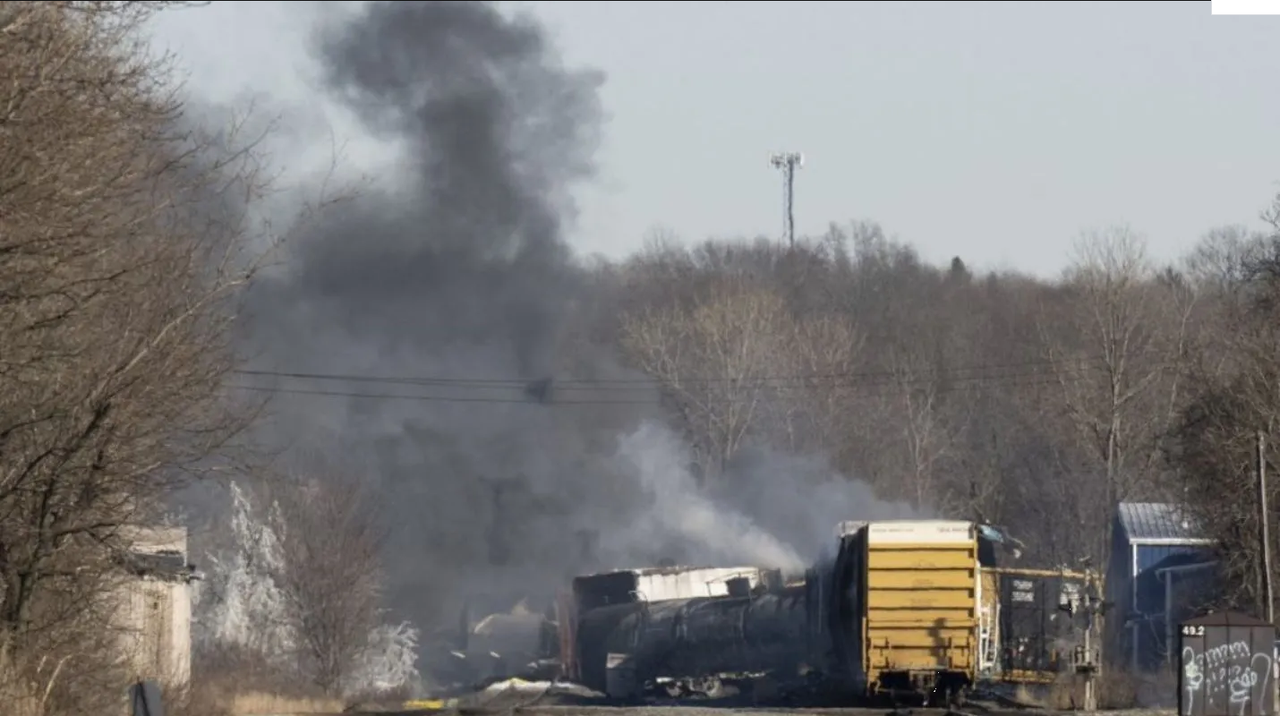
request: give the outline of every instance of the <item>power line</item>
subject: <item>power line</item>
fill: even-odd
[[[396,385],[419,387],[439,387],[481,389],[524,389],[532,382],[528,379],[487,377],[475,378],[443,377],[377,376],[337,373],[236,369],[233,373],[246,376]],[[902,372],[891,370],[877,370],[736,377],[726,376],[695,376],[678,378],[680,384],[697,385],[724,383],[747,384],[760,387],[779,382],[817,382],[849,379],[861,382],[884,380],[888,382],[917,382],[917,379],[902,379]],[[1104,359],[1101,355],[1068,359],[1040,359],[1003,363],[989,363],[962,365],[945,369],[938,374],[920,380],[932,381],[939,378],[964,379],[966,373],[976,372],[990,376],[993,370],[1037,368],[1067,370],[1088,366]],[[553,383],[557,390],[582,390],[607,391],[640,390],[670,384],[668,380],[652,377],[604,378],[554,379]],[[1161,350],[1136,351],[1133,355],[1162,354]]]
[[[660,405],[664,402],[659,399],[631,399],[615,398],[554,400],[542,401],[532,398],[513,398],[392,393],[367,393],[347,391],[263,386],[234,385],[237,389],[264,393],[371,399],[400,400],[428,402],[545,405],[555,406],[574,405],[620,406],[625,405]],[[938,393],[954,392],[968,385],[984,382],[1000,382],[1021,387],[1050,385],[1059,381],[1061,377],[1036,374],[993,376],[976,376],[958,381],[948,386],[936,387]],[[700,402],[717,405],[751,402],[761,399],[758,395],[735,397],[720,396]],[[885,395],[888,391],[883,389],[897,387],[895,383],[874,383],[862,385],[850,384],[843,387],[873,388],[868,395]]]
[[[299,395],[341,397],[359,399],[379,399],[433,402],[468,403],[484,403],[542,405],[657,405],[660,401],[650,400],[621,400],[617,399],[597,400],[577,400],[542,402],[535,399],[523,399],[488,397],[399,394],[389,393],[365,393],[345,391],[284,388],[265,386],[255,386],[233,385],[236,389],[258,392]]]
[[[422,394],[382,392],[377,393],[342,390],[254,385],[232,385],[238,389],[256,392],[382,400],[400,400],[430,402],[545,405],[661,405],[662,399],[612,398],[578,398],[555,400],[544,394],[541,398],[529,391],[527,382],[510,380],[504,385],[469,385],[465,383],[443,383],[451,388],[522,390],[524,397]],[[954,392],[976,384],[997,383],[1020,387],[1051,385],[1060,381],[1082,379],[1086,373],[1098,371],[1098,367],[1084,365],[1064,370],[1060,366],[1053,374],[1038,370],[1018,372],[990,372],[990,368],[1018,367],[1018,363],[1009,366],[987,365],[968,366],[973,370],[988,370],[965,376],[947,376],[948,382],[933,388],[940,393]],[[909,385],[938,381],[936,376],[905,378],[888,371],[838,374],[835,380],[821,379],[817,381],[820,385],[802,387],[860,388],[865,395],[876,396],[888,394],[890,389]],[[421,379],[383,378],[334,374],[289,373],[265,371],[244,371],[252,375],[269,375],[283,377],[380,383],[390,385],[441,387],[440,378],[424,384]],[[709,404],[730,404],[760,400],[758,393],[746,396],[715,396],[699,401]],[[755,391],[771,388],[783,390],[786,386],[767,385],[758,380],[743,380],[742,388]],[[597,394],[621,391],[602,387],[580,386],[577,390],[594,390]],[[1020,364],[1024,367],[1054,365],[1052,361]]]

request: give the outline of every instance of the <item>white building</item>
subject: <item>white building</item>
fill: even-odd
[[[188,559],[186,528],[135,528],[129,529],[125,536],[133,547],[121,561],[134,578],[126,583],[120,595],[121,604],[118,614],[122,648],[138,679],[152,679],[171,687],[184,686],[190,682],[191,659],[191,581],[195,576]]]

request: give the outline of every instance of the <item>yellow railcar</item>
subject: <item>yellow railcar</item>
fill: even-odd
[[[985,681],[1044,681],[1056,677],[1056,661],[1042,657],[1053,639],[1008,621],[1020,609],[1033,618],[1056,608],[1056,597],[1043,585],[1031,610],[1008,604],[1012,579],[1025,581],[1035,576],[1026,570],[1001,569],[996,562],[1001,535],[989,527],[969,521],[901,520],[840,525],[836,550],[819,560],[802,583],[736,595],[622,603],[591,609],[575,618],[562,618],[562,659],[584,683],[616,696],[631,696],[643,690],[643,684],[676,679],[703,681],[725,674],[770,673],[786,678],[804,672],[852,701],[878,697],[939,703],[960,701],[973,687]]]
[[[973,522],[930,520],[869,522],[842,536],[834,562],[832,579],[822,598],[837,616],[828,628],[835,658],[832,671],[853,681],[857,690],[896,698],[919,697],[932,701],[958,699],[976,680],[982,661],[982,542]]]

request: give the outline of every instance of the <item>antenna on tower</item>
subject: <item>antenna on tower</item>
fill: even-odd
[[[784,178],[784,227],[785,237],[790,247],[794,247],[794,180],[795,170],[803,166],[804,160],[803,154],[798,152],[779,152],[771,155],[770,164],[775,168],[782,170]]]

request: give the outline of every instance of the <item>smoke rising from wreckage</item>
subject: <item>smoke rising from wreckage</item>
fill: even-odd
[[[317,46],[327,93],[353,110],[368,131],[402,145],[409,176],[404,181],[360,197],[294,245],[287,270],[257,288],[249,343],[261,367],[354,375],[445,375],[461,380],[509,376],[527,382],[566,372],[560,348],[582,284],[560,234],[560,215],[572,184],[587,175],[599,122],[598,75],[561,68],[531,21],[509,19],[486,3],[373,3],[322,28]],[[535,404],[475,404],[441,401],[319,401],[283,396],[276,407],[275,442],[326,442],[378,482],[393,529],[386,554],[391,607],[428,628],[473,592],[516,593],[565,574],[574,521],[618,519],[625,504],[608,499],[618,481],[601,462],[615,433],[634,417],[608,409],[563,412]],[[464,394],[516,401],[524,399],[523,384],[466,384]],[[447,399],[459,395],[455,381],[415,391]],[[620,375],[622,368],[598,360],[584,377]],[[577,502],[599,506],[600,515],[574,514]]]
[[[541,651],[521,654],[528,661],[523,672],[485,660],[500,654],[471,651],[475,667],[492,666],[491,679],[517,674],[533,679],[564,678],[625,701],[648,694],[716,696],[728,682],[754,691],[769,683],[791,697],[852,705],[880,698],[954,705],[980,685],[1052,683],[1077,663],[1068,658],[1087,626],[1078,619],[1083,598],[1096,599],[1097,582],[1088,573],[1029,569],[1003,564],[1020,557],[1019,543],[999,529],[980,523],[940,520],[841,522],[835,544],[798,580],[785,581],[780,570],[755,568],[645,568],[579,576],[543,622]],[[527,613],[521,629],[536,629],[537,618]],[[484,647],[500,645],[490,632]]]
[[[401,147],[403,168],[289,244],[282,270],[257,283],[251,294],[243,346],[254,370],[355,376],[447,376],[396,391],[426,396],[427,400],[372,400],[278,394],[261,436],[271,446],[333,451],[345,466],[376,479],[392,529],[385,553],[389,607],[428,633],[454,632],[459,608],[473,600],[476,614],[507,610],[527,596],[535,613],[568,577],[608,564],[743,563],[800,568],[835,518],[885,516],[869,491],[834,474],[819,461],[748,450],[727,468],[735,491],[712,500],[698,489],[687,447],[665,427],[659,409],[635,403],[562,405],[562,382],[643,378],[588,336],[607,305],[592,289],[562,235],[563,217],[572,216],[571,190],[590,176],[601,125],[600,73],[564,67],[536,22],[480,2],[375,2],[324,23],[314,44],[326,94],[356,115],[366,132]],[[259,386],[373,393],[365,382],[279,385],[260,375]],[[584,532],[600,535],[591,561],[585,561],[578,542]],[[804,490],[830,490],[817,505]],[[778,475],[793,476],[785,491],[774,484]]]
[[[420,668],[430,681],[468,681],[520,670],[530,662],[562,670],[567,619],[551,598],[571,577],[619,564],[745,564],[800,573],[828,541],[830,525],[844,519],[926,518],[907,506],[881,502],[863,485],[835,474],[821,461],[748,445],[724,466],[724,477],[705,491],[691,470],[690,448],[663,422],[654,387],[649,408],[637,400],[558,405],[585,381],[643,378],[589,335],[608,309],[563,240],[562,218],[572,214],[572,187],[589,177],[600,128],[599,73],[565,68],[534,21],[476,2],[375,2],[322,26],[316,45],[327,93],[355,113],[367,131],[402,147],[404,175],[357,198],[291,245],[284,268],[254,286],[243,345],[256,370],[353,376],[425,376],[400,392],[426,397],[422,400],[319,399],[280,393],[261,435],[270,445],[329,449],[377,484],[391,528],[385,552],[386,594],[392,613],[424,628]],[[797,613],[795,597],[779,597],[775,586],[752,609],[773,600]],[[367,394],[368,385],[332,381],[325,390]],[[707,601],[707,613],[746,605]]]

